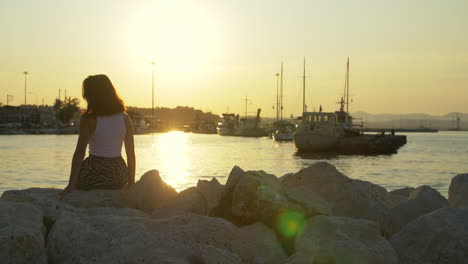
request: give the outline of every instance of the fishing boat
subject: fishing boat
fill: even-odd
[[[304,106],[301,122],[297,127],[293,137],[294,144],[298,151],[317,152],[336,152],[344,154],[385,154],[396,153],[397,149],[406,143],[406,136],[387,134],[383,133],[376,135],[365,135],[362,131],[353,125],[353,119],[349,112],[349,58],[348,58],[345,82],[345,91],[340,103],[340,110],[333,112],[322,112],[322,106],[318,112],[306,112]],[[304,84],[303,96],[305,97],[305,86]],[[305,98],[302,104],[305,106]]]
[[[239,123],[235,130],[235,135],[237,136],[248,137],[260,137],[267,136],[266,130],[261,126],[260,121],[260,117],[261,109],[257,109],[257,113],[256,117],[248,117],[240,118]]]

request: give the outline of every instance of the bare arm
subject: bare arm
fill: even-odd
[[[81,117],[79,131],[79,135],[75,151],[73,156],[71,169],[69,181],[68,185],[65,189],[61,194],[61,198],[62,197],[73,190],[78,189],[77,182],[78,184],[78,177],[79,173],[85,154],[90,135],[89,126],[89,121],[85,118]]]
[[[136,160],[134,146],[134,138],[133,127],[132,122],[130,118],[126,113],[125,115],[126,135],[124,141],[127,159],[127,163],[129,170],[129,176],[128,187],[135,183],[135,178]]]

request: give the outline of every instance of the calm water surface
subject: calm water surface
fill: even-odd
[[[461,173],[468,173],[468,132],[408,133],[408,144],[401,148],[398,154],[375,156],[338,156],[296,155],[292,143],[278,143],[266,138],[247,138],[194,134],[179,132],[135,136],[137,163],[137,179],[145,172],[152,169],[157,169],[165,181],[179,190],[196,185],[197,179],[209,179],[216,176],[222,184],[226,181],[231,168],[236,164],[245,170],[261,170],[280,176],[290,172],[294,172],[319,161],[326,161],[334,165],[348,177],[366,180],[383,186],[390,190],[406,186],[430,185],[446,196],[451,177]],[[9,135],[0,137],[0,194],[7,190],[34,187],[50,187],[63,188],[67,185],[71,164],[71,160],[77,139],[76,135]]]

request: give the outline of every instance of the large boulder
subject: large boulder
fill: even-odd
[[[439,192],[432,188],[428,186],[423,185],[413,190],[409,195],[407,200],[400,203],[396,206],[391,209],[392,215],[392,234],[396,233],[404,226],[411,221],[422,215],[429,213],[443,207],[448,207],[450,205],[446,198],[442,196]]]
[[[187,189],[182,191],[172,198],[163,202],[162,204],[153,211],[152,216],[154,218],[164,218],[182,214],[187,213],[191,213],[203,215],[207,215],[207,202],[205,198],[201,192],[195,187],[191,187]]]
[[[221,184],[219,182],[214,176],[211,181],[203,180],[199,180],[197,183],[197,188],[203,195],[207,201],[207,206],[208,214],[216,207],[219,205],[222,193],[225,187]]]
[[[468,207],[468,174],[459,174],[452,178],[451,183],[449,188],[448,199],[453,207]]]
[[[401,203],[405,202],[408,200],[410,193],[416,188],[410,187],[406,187],[398,189],[388,192],[389,196],[390,204],[390,208],[392,208],[396,206]]]
[[[282,264],[286,261],[287,257],[281,245],[277,239],[275,232],[263,224],[261,223],[256,223],[251,225],[242,227],[236,232],[232,241],[231,242],[231,250],[240,256],[244,263],[269,263],[273,264],[275,263]]]
[[[130,188],[128,194],[128,202],[130,207],[142,210],[150,214],[151,214],[153,210],[159,206],[165,201],[174,197],[178,193],[175,189],[163,181],[159,174],[158,170],[152,170],[147,172],[134,184]]]
[[[154,219],[143,217],[98,216],[64,217],[56,222],[48,237],[48,249],[50,261],[54,263],[243,263],[240,256],[232,251],[231,242],[239,229],[223,219],[213,218],[191,214],[185,214],[176,217],[161,219]]]
[[[264,223],[271,227],[276,227],[278,219],[283,215],[291,211],[298,212],[305,218],[317,215],[329,215],[331,212],[330,207],[327,202],[318,195],[301,186],[284,186],[276,176],[260,171],[244,171],[236,166],[232,170],[222,193],[219,205],[212,211],[211,215],[227,219],[239,225],[248,225],[259,221]]]
[[[32,188],[23,190],[13,190],[4,192],[0,200],[21,203],[30,203],[36,205],[42,210],[47,228],[57,219],[64,216],[69,216],[85,214],[128,215],[145,215],[143,212],[128,208],[128,203],[126,199],[126,191],[122,190],[101,190],[79,191],[75,191],[68,194],[61,200],[59,200],[59,193],[63,190],[48,188]]]
[[[456,264],[468,263],[468,208],[456,208],[446,207],[420,217],[409,223],[393,236],[390,241],[398,254],[402,264],[421,264],[425,263]]]
[[[75,207],[69,204],[59,200],[59,194],[62,190],[61,189],[45,188],[28,188],[30,189],[18,190],[12,190],[4,192],[0,199],[0,200],[21,203],[29,203],[33,204],[37,206],[42,210],[42,214],[53,221],[64,215],[67,215],[74,212],[76,209]]]
[[[289,202],[289,209],[295,209],[299,211],[307,218],[317,215],[331,215],[331,211],[330,206],[325,200],[315,193],[310,191],[305,187],[291,187],[285,186],[284,189]]]
[[[45,245],[46,230],[43,224],[43,216],[41,210],[37,207],[31,204],[0,201],[0,263],[15,263],[22,264],[35,263],[44,264],[48,263]]]
[[[294,174],[290,174],[283,176],[282,181],[283,185],[289,187],[304,187],[326,201],[330,207],[332,214],[336,216],[342,216],[372,220],[379,223],[382,233],[386,234],[390,232],[391,225],[390,222],[390,212],[389,201],[386,196],[386,190],[382,187],[371,183],[358,180],[353,180],[342,174],[332,165],[326,162],[320,162],[301,170]]]
[[[104,190],[99,189],[95,190],[80,190],[74,191],[70,193],[63,197],[62,202],[67,203],[75,207],[80,208],[110,207],[115,208],[124,208],[130,206],[127,201],[126,197],[127,193],[127,190]]]
[[[313,263],[334,263],[338,264],[343,263],[349,264],[376,263],[398,263],[398,257],[389,242],[380,235],[379,228],[375,222],[361,219],[355,219],[344,217],[316,216],[308,220],[305,225],[303,230],[296,236],[295,244],[296,256],[303,256],[299,259],[304,259],[304,254],[313,257]]]
[[[248,225],[258,221],[263,222],[272,227],[275,217],[288,208],[288,200],[281,184],[274,175],[268,174],[263,171],[253,171],[243,172],[239,167],[234,167],[229,177],[224,190],[222,196],[219,206],[213,210],[212,215],[225,218],[239,225]]]

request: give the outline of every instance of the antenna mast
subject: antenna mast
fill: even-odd
[[[246,96],[245,100],[244,98],[245,104],[245,117],[247,118],[248,111],[247,111],[248,97]]]

